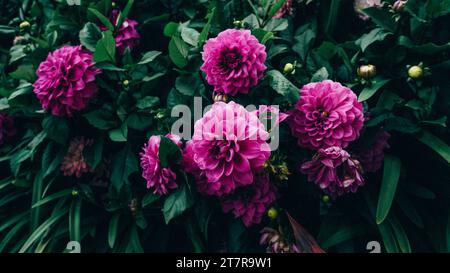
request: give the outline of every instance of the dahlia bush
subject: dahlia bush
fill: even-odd
[[[99,0],[60,1],[15,0],[2,2],[0,21],[0,252],[71,252],[70,242],[79,242],[82,252],[244,252],[290,253],[371,252],[370,242],[379,242],[381,252],[449,252],[450,178],[450,133],[447,126],[450,106],[450,29],[450,1],[388,0],[321,1],[273,0],[225,1]]]

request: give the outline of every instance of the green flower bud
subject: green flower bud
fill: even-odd
[[[289,74],[294,72],[295,68],[293,64],[291,63],[286,63],[283,70],[285,72],[283,73]]]
[[[278,211],[273,207],[271,207],[267,212],[268,217],[271,219],[276,219],[278,215]]]
[[[375,66],[370,64],[368,65],[361,65],[357,70],[357,75],[364,79],[368,79],[373,77],[376,75],[377,71]]]
[[[417,66],[411,66],[408,70],[408,76],[413,79],[418,79],[422,77],[423,75],[423,71],[422,67],[415,65]]]
[[[22,22],[21,22],[19,26],[21,30],[22,29],[28,28],[30,27],[30,23],[28,21],[24,21]]]

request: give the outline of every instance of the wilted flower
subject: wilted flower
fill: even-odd
[[[276,199],[276,188],[271,184],[267,175],[265,174],[257,174],[254,183],[248,186],[238,189],[236,193],[222,201],[222,207],[224,212],[232,212],[236,218],[241,218],[245,226],[249,227],[253,224],[259,224],[261,220],[268,208]]]
[[[380,169],[383,164],[384,158],[384,149],[389,148],[388,140],[390,137],[389,133],[383,130],[381,130],[376,136],[375,140],[371,147],[367,149],[358,152],[357,157],[361,164],[365,172],[375,172]]]
[[[286,0],[280,9],[277,11],[273,17],[274,18],[281,18],[285,17],[290,16],[294,13],[293,12],[292,0]]]
[[[222,32],[215,38],[209,39],[204,45],[202,57],[204,63],[201,67],[201,70],[206,73],[206,79],[209,84],[214,86],[214,92],[228,94],[233,96],[239,93],[247,94],[250,88],[257,85],[258,81],[263,77],[263,72],[267,69],[264,64],[266,57],[265,46],[259,43],[259,41],[253,36],[249,30],[228,29]]]
[[[290,126],[293,135],[298,138],[298,144],[303,147],[315,149],[337,146],[344,148],[352,141],[358,138],[364,122],[363,107],[352,90],[336,82],[326,80],[321,82],[308,84],[303,87],[300,92],[300,98],[295,108],[290,117]]]
[[[317,153],[312,160],[304,163],[300,166],[300,170],[304,173],[308,175],[308,181],[313,182],[316,184],[328,194],[334,197],[350,192],[356,192],[357,188],[365,183],[362,174],[361,166],[358,160],[351,158],[349,153],[341,148],[336,146],[323,149],[319,149]]]
[[[93,140],[82,137],[76,137],[71,140],[67,153],[63,159],[61,165],[61,170],[64,176],[70,176],[75,175],[78,179],[83,173],[92,172],[91,168],[85,160],[83,154],[84,148],[93,144]]]
[[[354,8],[360,18],[364,20],[368,20],[370,18],[366,14],[362,12],[362,10],[367,8],[374,7],[381,7],[381,0],[355,0],[354,4]]]
[[[132,49],[139,44],[140,35],[136,29],[138,22],[131,19],[125,18],[122,23],[120,27],[116,28],[113,34],[115,38],[116,47],[119,53],[123,54],[127,48]],[[111,11],[110,22],[115,26],[119,20],[119,16],[120,12],[116,9]],[[106,29],[108,28],[102,25],[100,27],[102,31],[108,30]]]
[[[4,144],[4,142],[8,139],[12,137],[16,134],[16,129],[14,126],[14,121],[12,117],[4,113],[0,113],[0,145]]]
[[[41,63],[36,73],[38,78],[34,84],[34,92],[40,101],[43,108],[51,110],[52,114],[58,116],[72,116],[74,112],[84,109],[97,92],[98,88],[95,82],[95,76],[101,72],[99,69],[94,67],[94,63],[92,59],[92,53],[82,49],[82,46],[65,46],[56,50],[48,55],[46,60]]]
[[[270,155],[270,148],[266,141],[269,136],[263,125],[258,119],[255,113],[248,112],[244,107],[234,102],[227,103],[221,102],[216,102],[208,112],[199,120],[195,124],[194,133],[191,145],[191,155],[195,163],[208,180],[205,186],[205,193],[219,196],[229,193],[238,187],[248,185],[253,182],[253,173],[261,168]]]
[[[167,167],[162,167],[159,158],[159,150],[161,138],[160,136],[152,136],[144,146],[143,151],[140,155],[140,165],[143,170],[142,174],[143,178],[147,181],[147,188],[154,188],[154,192],[162,195],[168,193],[168,189],[172,189],[177,188],[176,180],[176,176],[175,172],[171,169]],[[166,137],[172,140],[175,144],[180,145],[176,142],[180,138],[176,138],[172,135],[167,135]]]
[[[289,243],[281,232],[272,228],[266,227],[260,231],[261,235],[260,242],[261,245],[267,245],[266,252],[269,253],[300,253],[299,247],[294,243]]]

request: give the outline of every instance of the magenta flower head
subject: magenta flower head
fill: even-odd
[[[264,64],[266,57],[265,46],[259,43],[249,30],[228,29],[222,32],[215,38],[209,39],[204,45],[202,57],[204,62],[200,69],[206,73],[206,79],[209,84],[213,86],[215,92],[228,94],[233,96],[239,93],[247,94],[250,88],[256,86],[259,80],[263,77],[263,72],[267,69]]]
[[[282,6],[275,14],[273,17],[274,18],[282,18],[290,16],[292,16],[293,12],[292,0],[286,0]]]
[[[98,88],[95,82],[95,76],[101,72],[100,69],[94,67],[94,63],[92,59],[92,53],[85,50],[80,46],[65,46],[56,50],[48,55],[46,60],[41,63],[36,73],[38,78],[34,84],[34,92],[40,101],[43,108],[51,111],[53,115],[60,116],[72,116],[74,112],[84,109],[97,92]]]
[[[308,176],[308,181],[313,182],[316,184],[328,194],[334,197],[350,192],[356,192],[357,188],[365,183],[362,174],[362,169],[358,160],[351,158],[349,153],[341,148],[336,146],[323,149],[319,149],[317,153],[312,160],[304,163],[300,167],[301,171]]]
[[[308,84],[303,87],[300,92],[300,98],[290,116],[290,125],[292,134],[298,138],[298,144],[303,147],[314,149],[318,149],[333,146],[338,146],[344,148],[352,141],[358,138],[364,122],[363,108],[362,104],[358,102],[356,95],[349,88],[342,86],[340,83],[327,80],[321,82]]]
[[[269,139],[269,135],[255,113],[248,112],[244,107],[234,102],[227,103],[221,102],[216,102],[208,112],[199,120],[195,124],[194,133],[192,141],[188,146],[192,145],[191,156],[201,172],[205,175],[207,183],[204,188],[204,192],[210,195],[222,196],[231,192],[238,187],[248,185],[253,182],[253,173],[261,169],[265,161],[267,161],[270,155],[270,148],[266,141]]]
[[[139,22],[131,19],[125,18],[121,26],[116,29],[114,33],[115,41],[118,52],[122,55],[127,48],[132,49],[139,44],[140,36],[136,28]],[[118,21],[120,12],[116,9],[111,12],[110,21],[115,27]],[[106,31],[108,28],[102,25],[100,28],[102,31]]]
[[[143,178],[147,181],[147,188],[154,188],[154,192],[162,195],[167,194],[169,189],[173,189],[178,187],[176,183],[176,173],[171,169],[166,167],[162,167],[159,158],[159,150],[161,137],[157,135],[156,136],[152,136],[144,146],[142,151],[140,155],[140,164],[143,171],[142,174]],[[170,135],[165,136],[176,144],[180,146],[181,144],[180,138],[178,136]]]
[[[4,142],[14,136],[17,132],[15,127],[14,126],[14,121],[12,117],[4,113],[0,113],[0,145],[4,144]]]
[[[382,129],[378,133],[373,144],[370,148],[359,151],[357,157],[361,164],[365,172],[375,172],[379,170],[383,164],[384,158],[384,149],[389,148],[388,139],[390,138],[390,134]]]
[[[268,227],[264,227],[260,232],[261,235],[260,240],[260,245],[266,246],[266,253],[300,253],[300,247],[294,243],[290,243],[281,231]]]
[[[267,175],[265,173],[256,175],[254,183],[248,186],[238,189],[236,193],[222,201],[222,208],[224,212],[232,212],[236,218],[241,218],[245,226],[248,227],[254,224],[259,224],[261,221],[268,207],[276,201],[276,188],[271,184]]]
[[[381,1],[382,0],[355,0],[354,3],[354,8],[360,18],[365,21],[369,19],[369,16],[368,16],[361,10],[372,7],[376,7],[378,8],[382,6]]]
[[[272,106],[264,105],[260,105],[258,109],[255,113],[259,118],[259,119],[264,121],[268,124],[269,124],[273,127],[277,126],[278,125],[289,117],[289,114],[281,112],[280,112],[278,108]]]
[[[71,140],[67,153],[63,159],[61,165],[61,170],[64,176],[74,176],[78,178],[84,173],[92,172],[91,168],[85,160],[83,153],[85,147],[93,145],[93,140],[82,137],[76,137]]]

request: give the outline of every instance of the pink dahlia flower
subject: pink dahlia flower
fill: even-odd
[[[131,19],[125,18],[121,26],[115,30],[114,34],[116,46],[117,50],[122,56],[127,48],[132,49],[139,44],[140,35],[136,29],[138,22]],[[119,10],[115,9],[111,12],[110,21],[115,27],[117,23],[119,18]],[[106,31],[108,28],[102,25],[100,28],[102,31]]]
[[[266,253],[300,253],[300,249],[297,244],[288,242],[282,232],[268,227],[266,227],[260,231],[261,235],[260,240],[260,245],[266,245]]]
[[[370,18],[366,14],[362,12],[362,10],[367,8],[374,7],[382,7],[381,0],[355,0],[354,4],[354,8],[358,15],[362,20],[367,20]]]
[[[269,137],[269,135],[255,113],[248,112],[244,107],[234,102],[227,103],[221,102],[216,102],[208,112],[199,120],[195,124],[193,139],[192,138],[191,156],[200,170],[205,175],[207,182],[204,189],[207,194],[220,196],[232,192],[235,188],[253,183],[253,173],[258,170],[262,169],[264,162],[267,161],[270,155],[270,148],[266,141]]]
[[[61,165],[61,170],[64,176],[70,176],[75,175],[78,179],[84,173],[91,172],[92,170],[91,168],[85,160],[83,154],[85,147],[93,145],[93,140],[89,139],[85,139],[84,137],[76,137],[70,141],[68,152],[63,159]]]
[[[292,16],[293,12],[292,0],[286,0],[282,7],[277,11],[273,17],[274,18],[283,18],[288,16]]]
[[[4,113],[0,113],[0,145],[1,145],[8,139],[12,137],[16,134],[16,130],[14,126],[14,121],[12,117]]]
[[[74,112],[84,109],[97,92],[98,88],[95,82],[95,76],[102,71],[94,67],[94,63],[92,59],[92,53],[82,49],[82,46],[65,46],[56,50],[48,55],[46,60],[41,63],[36,73],[38,78],[34,84],[34,92],[40,101],[43,108],[51,110],[52,114],[58,116],[72,116]]]
[[[308,181],[313,182],[316,184],[328,194],[334,197],[350,192],[356,192],[357,188],[365,183],[362,174],[362,169],[359,161],[350,157],[350,154],[341,148],[336,146],[333,146],[325,149],[319,149],[317,153],[312,160],[304,163],[300,166],[300,170],[304,173],[308,175]]]
[[[337,146],[344,148],[352,141],[358,138],[364,122],[363,108],[362,104],[358,102],[356,95],[349,88],[342,86],[340,83],[327,80],[321,82],[308,84],[303,87],[300,92],[300,98],[295,108],[290,117],[290,123],[292,134],[298,138],[298,144],[303,147],[315,149]]]
[[[202,56],[204,63],[201,67],[201,70],[206,73],[206,79],[209,84],[213,86],[215,92],[228,94],[233,96],[239,93],[247,94],[250,88],[257,85],[258,81],[263,77],[263,72],[267,69],[264,64],[266,57],[265,46],[259,43],[249,30],[228,29],[222,32],[215,38],[210,39],[205,43]]]
[[[245,226],[249,227],[253,224],[259,224],[261,221],[268,207],[276,201],[276,188],[271,184],[267,175],[263,174],[258,175],[256,175],[254,183],[248,186],[240,188],[235,194],[222,201],[222,208],[224,212],[228,212],[232,211],[236,218],[241,218]]]
[[[158,153],[159,153],[159,149],[161,138],[160,136],[152,136],[144,146],[143,151],[140,155],[140,165],[143,170],[142,174],[143,178],[147,181],[147,188],[155,188],[154,192],[162,195],[168,193],[168,189],[172,189],[177,188],[176,179],[176,175],[174,171],[169,168],[165,168],[161,166]],[[178,143],[174,141],[173,135],[169,135],[165,137],[167,137],[173,141],[178,145]]]
[[[379,170],[383,164],[384,158],[384,149],[389,148],[388,139],[390,138],[390,134],[382,129],[376,136],[376,138],[372,146],[369,148],[358,152],[357,158],[360,161],[364,171],[367,172],[375,172]]]

